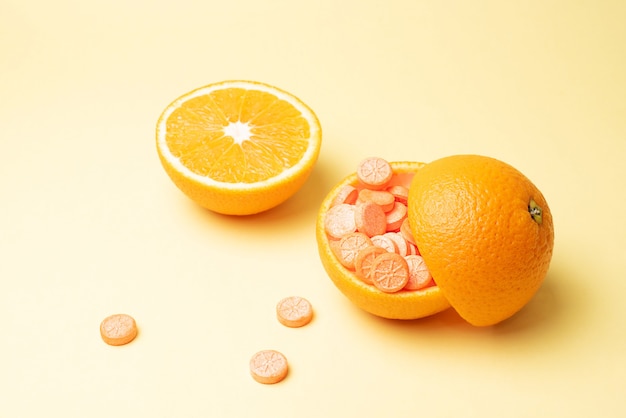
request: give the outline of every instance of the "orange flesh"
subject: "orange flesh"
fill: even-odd
[[[175,110],[167,119],[168,146],[173,155],[194,173],[222,182],[231,182],[256,183],[276,176],[301,161],[309,145],[310,128],[308,122],[295,107],[271,94],[261,91],[234,88],[216,90],[208,94],[189,99],[185,105]],[[276,121],[280,120],[280,129],[276,129]],[[208,164],[212,161],[219,161],[219,164]]]

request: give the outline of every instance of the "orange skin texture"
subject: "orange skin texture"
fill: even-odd
[[[554,232],[552,216],[544,196],[530,180],[512,166],[492,158],[474,155],[459,155],[442,158],[427,164],[416,173],[410,186],[408,202],[410,228],[421,253],[444,296],[464,320],[476,326],[489,326],[500,322],[514,315],[529,301],[541,286],[549,267],[553,252]],[[535,222],[528,211],[529,203],[532,198],[542,210],[542,224]]]

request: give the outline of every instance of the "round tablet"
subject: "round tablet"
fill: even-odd
[[[392,253],[386,252],[375,259],[371,267],[371,279],[375,286],[380,290],[387,293],[393,293],[402,289],[407,283],[409,279],[409,271],[407,262],[403,257],[396,253]]]
[[[276,307],[277,317],[280,323],[288,327],[296,328],[301,327],[307,324],[311,321],[313,314],[312,306],[309,301],[304,298],[296,296],[290,296],[279,301]]]
[[[100,326],[100,333],[104,342],[110,345],[117,346],[126,344],[132,341],[137,336],[137,326],[134,318],[126,314],[116,314],[108,317],[103,320]]]
[[[376,157],[370,157],[372,158],[367,158],[360,163],[356,173],[359,181],[371,190],[381,190],[387,185],[393,176],[393,171],[389,163],[384,159]]]
[[[286,358],[282,353],[274,350],[265,350],[255,353],[252,357],[249,364],[251,376],[259,383],[268,384],[272,384],[280,382],[286,377],[288,370],[288,366]]]

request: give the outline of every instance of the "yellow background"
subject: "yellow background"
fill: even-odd
[[[315,0],[141,1],[1,0],[0,9],[0,416],[5,417],[410,417],[614,417],[626,415],[626,215],[626,3],[622,1],[561,0],[529,1]],[[316,211],[328,189],[366,156],[427,161],[455,153],[479,153],[502,159],[524,172],[546,195],[555,219],[556,241],[554,257],[545,285],[526,308],[506,323],[480,330],[463,323],[452,310],[424,320],[397,322],[379,319],[357,309],[330,283],[318,259],[314,233]],[[170,101],[193,88],[225,79],[250,79],[270,83],[294,93],[315,110],[323,126],[323,147],[316,169],[303,189],[279,208],[257,216],[238,218],[216,215],[194,206],[167,178],[156,156],[155,120]],[[258,385],[247,373],[251,354],[268,347],[285,353],[292,367],[286,380],[276,385]],[[109,347],[101,341],[98,329],[103,317],[120,311],[135,316],[141,332],[127,347]],[[276,322],[274,308],[278,299],[291,294],[307,297],[315,307],[315,321],[302,329],[288,329]]]

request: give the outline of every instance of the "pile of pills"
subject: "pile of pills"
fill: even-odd
[[[386,293],[417,290],[436,285],[415,243],[408,224],[407,211],[408,187],[397,179],[390,164],[382,158],[373,157],[362,160],[357,169],[358,185],[345,185],[338,193],[324,219],[325,231],[334,254],[342,265],[355,273],[358,278]]]

